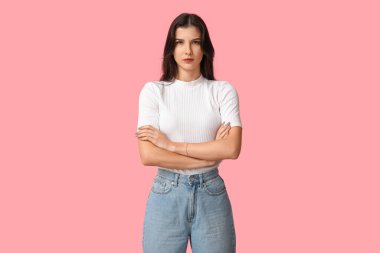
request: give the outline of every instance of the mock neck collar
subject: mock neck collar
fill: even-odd
[[[174,79],[174,82],[180,85],[196,86],[197,85],[201,84],[204,80],[205,79],[201,73],[200,75],[197,79],[190,81],[183,81],[178,79]]]

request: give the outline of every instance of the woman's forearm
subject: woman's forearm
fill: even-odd
[[[225,138],[208,142],[196,143],[174,142],[170,142],[167,148],[168,151],[171,151],[182,155],[199,159],[210,160],[214,160],[235,159],[239,157],[241,146],[242,127],[233,127],[230,131],[229,135]]]
[[[139,145],[140,157],[143,164],[147,166],[157,166],[166,168],[177,169],[194,169],[211,166],[217,164],[214,161],[198,159],[182,155],[165,150],[161,148],[157,147],[148,141],[139,141]]]
[[[198,143],[172,142],[170,147],[167,149],[173,152],[184,156],[191,157],[199,159],[220,160],[229,159],[234,159],[233,148],[224,140],[220,140],[216,141],[213,141]]]
[[[157,129],[149,125],[140,127],[135,136],[141,141],[148,141],[158,147],[158,148],[185,156],[203,160],[216,161],[227,159],[237,159],[240,153],[242,134],[242,129],[239,125],[231,128],[224,126],[220,127],[217,133],[216,140],[207,142],[197,143],[173,142],[167,138],[165,134],[162,133]]]

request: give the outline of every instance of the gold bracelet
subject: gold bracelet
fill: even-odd
[[[186,154],[188,157],[188,150],[187,152],[188,144],[187,142],[186,145]]]

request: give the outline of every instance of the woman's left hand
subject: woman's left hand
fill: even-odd
[[[136,137],[140,139],[141,140],[149,141],[155,145],[166,150],[170,147],[171,141],[167,138],[165,134],[162,133],[157,129],[150,125],[146,125],[139,128],[138,132],[136,132]]]

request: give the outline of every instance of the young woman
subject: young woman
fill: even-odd
[[[189,238],[193,253],[235,253],[236,241],[232,210],[224,182],[219,173],[219,165],[223,159],[237,159],[241,150],[242,127],[239,111],[238,95],[235,88],[228,82],[215,80],[213,70],[214,51],[206,25],[199,15],[184,13],[174,19],[169,29],[165,46],[162,68],[163,73],[159,81],[146,82],[139,95],[139,110],[137,134],[141,162],[147,166],[157,166],[157,172],[148,197],[143,230],[143,249],[145,253],[185,253]]]

